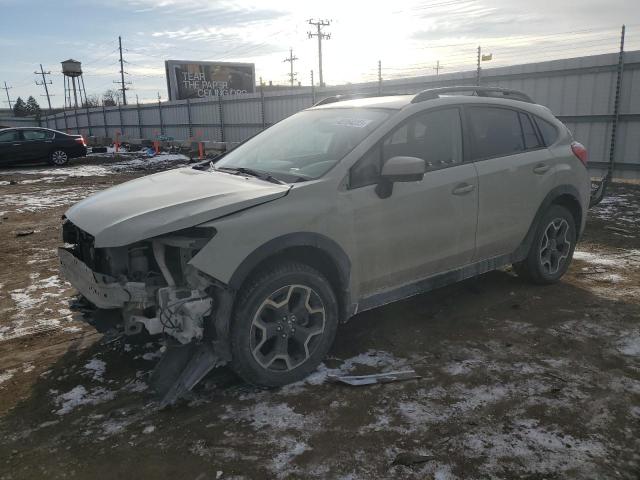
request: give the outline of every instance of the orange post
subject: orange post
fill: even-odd
[[[204,157],[204,147],[203,142],[198,142],[198,148],[199,158],[201,161]]]
[[[115,132],[116,137],[115,142],[115,152],[118,153],[119,151],[120,144],[119,140],[120,132],[118,131]]]

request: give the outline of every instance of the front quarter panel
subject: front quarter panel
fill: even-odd
[[[352,250],[347,219],[344,214],[338,211],[335,199],[336,184],[328,179],[321,179],[316,181],[294,187],[287,196],[266,204],[260,205],[199,226],[215,227],[217,233],[209,243],[203,247],[189,263],[196,268],[226,284],[230,283],[234,274],[246,258],[261,247],[274,239],[293,234],[313,234],[330,239],[350,259]]]

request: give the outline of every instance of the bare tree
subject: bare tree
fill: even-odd
[[[101,104],[101,100],[99,96],[99,95],[94,94],[86,97],[86,99],[83,103],[83,108],[87,108],[96,107],[100,105]]]
[[[117,90],[113,89],[107,89],[103,94],[102,101],[104,106],[117,106],[121,101],[121,92]]]

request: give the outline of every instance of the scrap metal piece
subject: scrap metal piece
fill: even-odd
[[[169,347],[157,365],[152,373],[150,381],[153,388],[161,397],[160,408],[164,408],[173,404],[187,392],[193,389],[196,384],[214,368],[225,364],[215,352],[212,344],[206,342],[198,344],[174,345]]]
[[[388,383],[398,381],[421,378],[413,369],[409,370],[365,375],[328,375],[328,380],[337,383],[343,383],[348,385],[357,386],[369,385],[381,383]]]

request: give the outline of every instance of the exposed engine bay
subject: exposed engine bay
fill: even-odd
[[[228,358],[228,347],[226,343],[226,328],[229,314],[224,314],[216,326],[215,317],[229,295],[225,287],[190,265],[188,261],[216,234],[213,228],[191,228],[121,247],[95,248],[92,236],[66,220],[63,226],[63,239],[65,246],[59,252],[63,274],[89,302],[101,309],[120,309],[122,322],[119,326],[124,335],[137,335],[145,329],[151,335],[166,334],[170,347],[164,357],[171,357],[170,352],[184,346],[179,356],[180,367],[166,365],[169,361],[163,358],[157,368],[168,368],[176,378],[172,381],[160,380],[168,390],[186,367],[191,356],[195,355],[194,345],[206,345],[212,365],[195,381],[194,385],[214,366],[224,363]],[[213,345],[217,345],[215,358],[212,357]],[[185,356],[187,350],[192,353]]]

